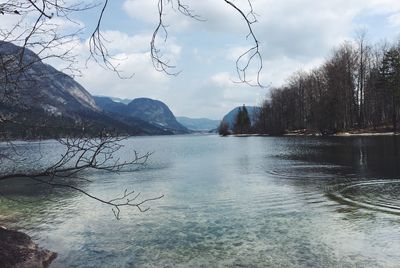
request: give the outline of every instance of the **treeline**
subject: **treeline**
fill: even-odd
[[[238,111],[234,119],[232,129],[229,125],[229,123],[222,121],[221,122],[218,128],[218,133],[222,136],[226,136],[232,134],[250,134],[255,132],[253,127],[252,126],[248,111],[245,105],[242,105],[244,106],[238,108]]]
[[[372,45],[367,42],[364,33],[355,40],[350,42],[346,42],[332,52],[332,56],[320,67],[308,72],[298,72],[293,75],[284,86],[272,89],[269,99],[265,100],[259,112],[257,122],[254,128],[254,132],[279,135],[292,131],[308,132],[326,134],[362,129],[381,129],[397,131],[400,114],[400,43]]]

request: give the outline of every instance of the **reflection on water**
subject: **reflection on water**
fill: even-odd
[[[165,198],[152,204],[150,211],[144,214],[129,210],[123,211],[122,220],[116,221],[108,208],[73,192],[48,188],[29,182],[1,183],[0,220],[7,225],[27,231],[42,245],[60,253],[53,267],[222,267],[226,266],[263,267],[397,267],[400,262],[400,155],[400,137],[347,138],[309,138],[301,137],[281,138],[259,137],[237,138],[220,138],[215,136],[136,137],[127,141],[124,154],[129,154],[134,148],[140,152],[155,151],[145,169],[134,172],[115,175],[100,173],[88,174],[94,182],[81,185],[85,190],[109,199],[127,187],[142,191],[143,196],[150,197],[165,193]],[[41,152],[40,161],[44,164],[58,155],[60,149],[53,142],[44,142],[39,150],[33,145],[21,144]]]

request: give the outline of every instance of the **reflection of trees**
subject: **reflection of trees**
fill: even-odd
[[[399,152],[400,148],[400,136],[388,137],[349,137],[315,138],[309,138],[306,140],[302,137],[291,138],[293,142],[288,150],[284,155],[280,156],[281,159],[290,160],[311,164],[332,166],[338,168],[328,169],[324,170],[335,175],[335,171],[343,177],[370,178],[377,178],[381,179],[388,178],[398,178],[400,172],[399,168],[400,158]]]

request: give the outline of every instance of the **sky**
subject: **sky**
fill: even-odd
[[[102,32],[108,41],[107,47],[114,57],[122,74],[126,76],[134,75],[129,79],[121,79],[114,73],[91,61],[86,64],[88,34],[95,26],[99,12],[99,8],[77,14],[74,18],[85,31],[74,48],[81,66],[82,76],[75,78],[92,94],[132,99],[139,97],[147,97],[164,101],[176,116],[186,116],[196,118],[220,119],[233,108],[242,104],[251,105],[260,104],[268,94],[270,87],[280,86],[295,72],[301,70],[307,71],[318,66],[331,55],[332,49],[347,40],[352,40],[361,29],[367,31],[367,39],[373,43],[385,40],[393,41],[400,37],[400,0],[252,0],[254,10],[257,14],[258,23],[253,24],[255,33],[259,41],[263,60],[263,69],[261,75],[261,83],[267,87],[251,87],[247,85],[235,83],[237,76],[235,68],[235,61],[252,43],[246,39],[247,29],[243,20],[236,11],[222,0],[190,0],[182,1],[201,17],[201,21],[193,20],[178,13],[170,6],[165,7],[165,21],[168,26],[168,41],[160,44],[165,56],[181,73],[176,76],[168,76],[153,69],[149,53],[151,36],[157,24],[157,0],[112,0],[106,11],[102,26]],[[234,3],[248,11],[247,0],[235,0]],[[65,28],[78,26],[63,21]],[[250,77],[254,77],[254,72],[249,72]]]

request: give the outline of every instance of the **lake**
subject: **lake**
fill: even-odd
[[[0,219],[6,226],[28,232],[41,246],[60,253],[51,267],[400,267],[400,137],[244,137],[190,136],[134,137],[125,141],[123,156],[135,150],[140,153],[153,152],[145,167],[133,172],[114,174],[95,172],[86,175],[94,182],[84,182],[79,186],[93,194],[110,199],[122,193],[125,188],[137,190],[144,197],[153,197],[164,194],[164,198],[150,203],[149,212],[141,213],[134,209],[123,209],[120,220],[115,219],[110,208],[75,192],[64,189],[53,189],[27,181],[4,182],[0,184]],[[38,143],[19,143],[17,148],[29,152],[29,159],[37,159],[44,165],[61,154],[60,148],[54,140]],[[36,161],[27,162],[27,167]]]

